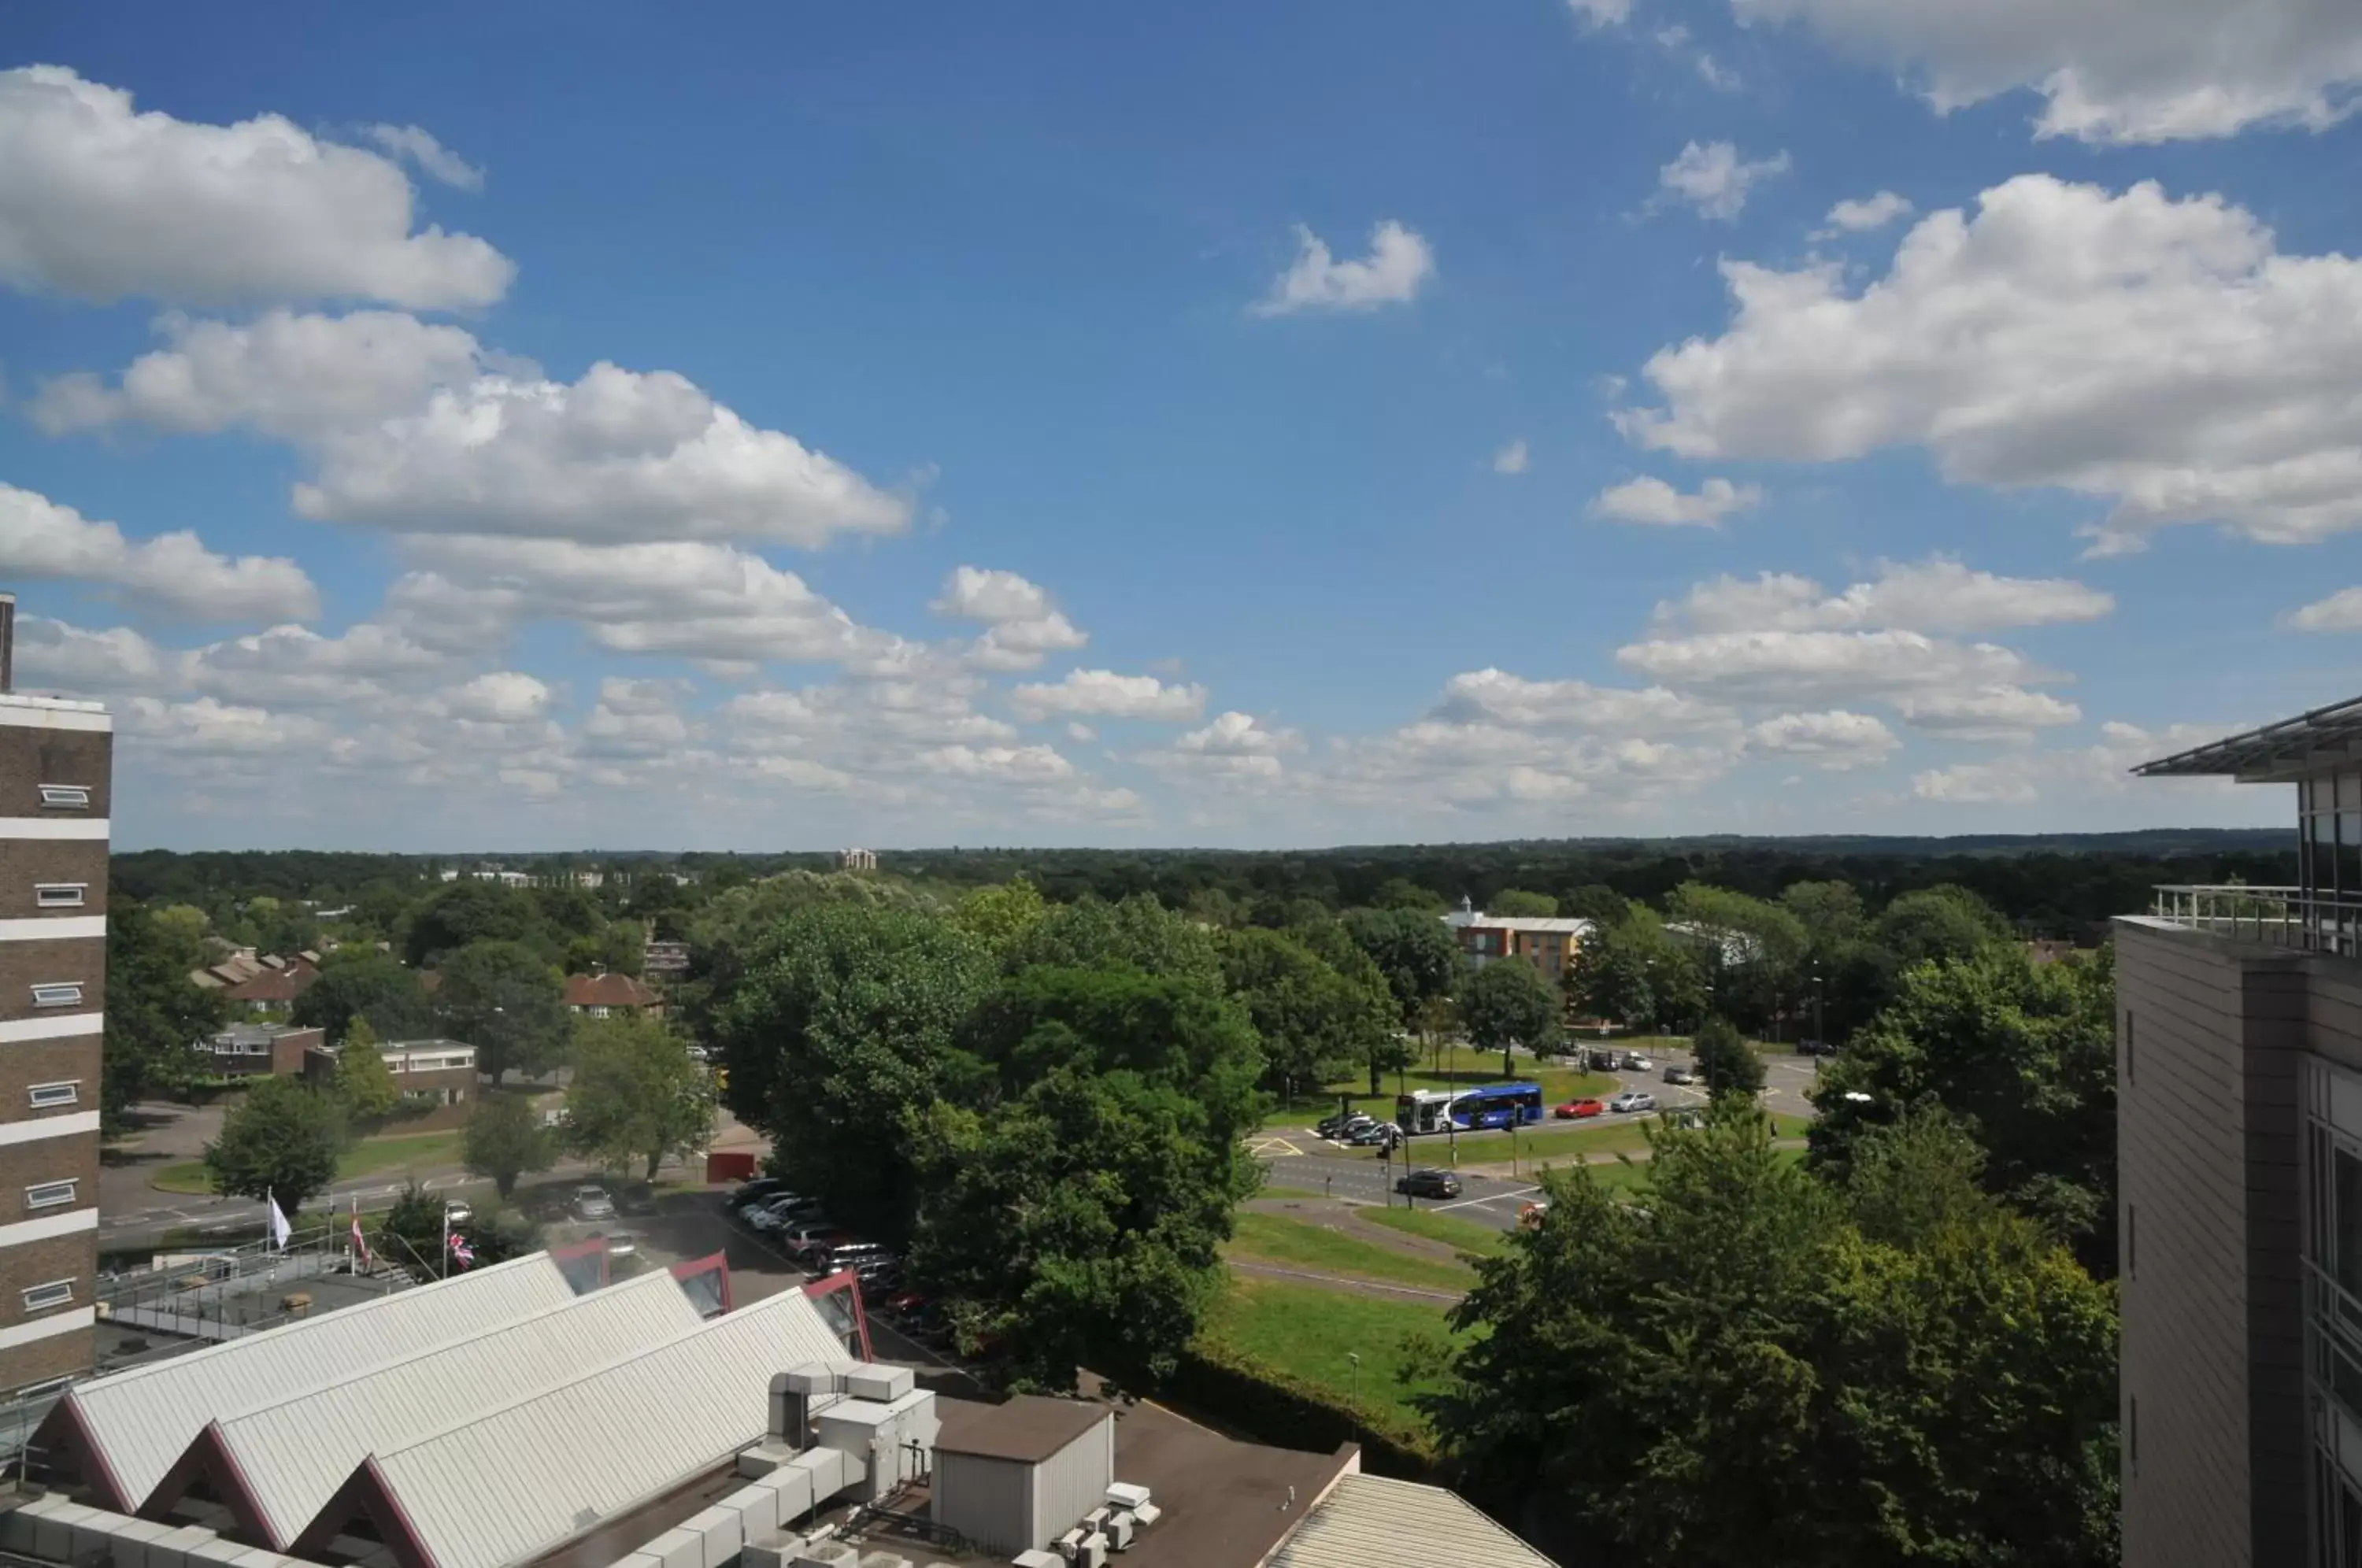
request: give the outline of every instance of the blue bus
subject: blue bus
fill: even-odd
[[[1466,1130],[1506,1127],[1541,1121],[1545,1113],[1542,1092],[1538,1083],[1520,1081],[1452,1090],[1423,1090],[1398,1096],[1396,1122],[1407,1133],[1440,1132],[1455,1128]]]

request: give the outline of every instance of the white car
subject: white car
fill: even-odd
[[[1610,1112],[1626,1113],[1654,1110],[1657,1107],[1656,1098],[1651,1094],[1640,1091],[1627,1091],[1616,1096],[1607,1102],[1607,1109]]]
[[[445,1220],[447,1225],[455,1227],[465,1224],[472,1219],[472,1207],[464,1200],[447,1200],[445,1206]]]
[[[1655,1065],[1652,1059],[1646,1055],[1635,1054],[1625,1057],[1625,1067],[1627,1071],[1640,1072],[1650,1072],[1655,1070]]]

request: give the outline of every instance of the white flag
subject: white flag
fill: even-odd
[[[270,1239],[275,1250],[284,1250],[290,1237],[292,1229],[288,1220],[275,1201],[275,1197],[267,1190],[266,1200],[268,1208],[268,1225]]]

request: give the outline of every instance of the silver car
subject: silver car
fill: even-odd
[[[586,1221],[613,1218],[616,1212],[612,1198],[602,1187],[595,1185],[584,1185],[577,1188],[574,1197],[574,1209],[578,1218]]]
[[[1666,1066],[1663,1074],[1663,1081],[1669,1085],[1688,1086],[1696,1083],[1696,1075],[1691,1067],[1676,1063]]]
[[[1617,1113],[1628,1113],[1654,1110],[1658,1107],[1654,1095],[1641,1091],[1627,1091],[1616,1096],[1607,1102],[1607,1110]]]

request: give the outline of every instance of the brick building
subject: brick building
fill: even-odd
[[[563,997],[564,1004],[571,1012],[593,1018],[661,1016],[664,1010],[660,995],[637,977],[613,973],[595,975],[571,975],[566,977]]]
[[[325,1032],[318,1027],[302,1028],[272,1022],[235,1023],[209,1037],[203,1047],[211,1056],[211,1071],[217,1077],[239,1077],[267,1076],[294,1077],[305,1071],[305,1052],[323,1043]]]
[[[93,1364],[99,1154],[99,1092],[105,983],[112,720],[99,704],[17,695],[10,683],[15,598],[0,594],[0,1391],[18,1389],[87,1370]]]
[[[461,1042],[436,1038],[381,1043],[379,1050],[403,1098],[403,1131],[433,1131],[460,1126],[468,1120],[479,1085],[476,1047]],[[309,1031],[315,1038],[303,1054],[301,1069],[308,1081],[324,1086],[335,1078],[339,1047],[332,1049],[318,1040],[318,1031]]]

